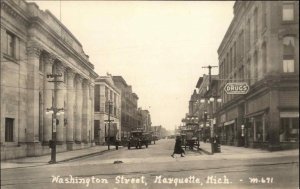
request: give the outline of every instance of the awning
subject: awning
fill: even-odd
[[[230,125],[235,123],[235,120],[230,120],[232,121],[225,122],[224,125],[225,126]]]
[[[251,113],[250,113],[244,116],[244,118],[246,118],[258,116],[264,114],[267,110],[269,108],[259,111]]]
[[[280,112],[280,117],[283,118],[299,118],[299,112]]]

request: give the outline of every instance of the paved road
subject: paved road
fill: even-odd
[[[123,148],[117,151],[113,151],[100,155],[96,155],[54,165],[46,165],[34,167],[1,170],[1,188],[89,188],[175,188],[276,188],[298,188],[299,184],[298,176],[299,174],[299,167],[298,158],[294,157],[285,157],[284,159],[280,157],[257,159],[231,159],[225,158],[221,159],[216,156],[203,153],[187,151],[184,158],[179,157],[173,158],[169,156],[173,152],[174,140],[160,140],[154,145],[141,149],[131,149]],[[122,161],[123,163],[114,164],[115,161]],[[252,184],[249,179],[252,179]]]

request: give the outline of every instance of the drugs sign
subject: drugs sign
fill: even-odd
[[[228,94],[247,94],[249,90],[249,85],[247,83],[243,82],[241,83],[227,83],[224,88],[225,92]]]

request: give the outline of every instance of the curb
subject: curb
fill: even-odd
[[[212,153],[208,151],[201,148],[198,149],[203,152],[207,155],[214,155]]]
[[[111,150],[106,149],[106,150],[95,152],[82,155],[74,157],[69,158],[59,161],[57,161],[57,163],[70,161],[73,160],[82,158],[95,155],[101,155],[107,152],[114,151],[118,151],[115,149],[109,149]],[[124,147],[119,146],[119,149]]]

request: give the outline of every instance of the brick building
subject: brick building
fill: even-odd
[[[1,1],[1,87],[0,93],[1,105],[0,121],[1,123],[1,159],[8,159],[29,156],[35,156],[50,153],[50,149],[48,146],[49,141],[52,137],[52,114],[47,112],[47,108],[55,107],[64,109],[65,110],[57,115],[59,123],[56,130],[57,144],[57,151],[63,151],[82,148],[93,145],[93,125],[94,81],[97,75],[94,71],[94,66],[90,63],[89,58],[84,52],[81,44],[63,24],[54,16],[48,11],[43,11],[34,3],[28,3],[22,0],[16,0],[12,1]],[[50,82],[46,75],[55,73],[62,75],[58,79],[64,82],[56,83]],[[54,86],[58,91],[54,94]],[[52,103],[56,101],[56,105]]]
[[[142,116],[142,120],[141,127],[142,127],[144,131],[149,132],[147,131],[151,131],[151,124],[152,124],[151,120],[151,116],[149,111],[147,110],[143,110],[139,108],[139,112],[140,111]]]
[[[299,130],[299,37],[299,1],[236,1],[234,5],[234,17],[218,49],[220,76],[221,80],[219,90],[222,97],[222,105],[218,112],[218,127],[221,127],[223,138],[222,142],[226,144],[240,146],[266,148],[273,150],[298,146]],[[249,92],[245,95],[229,95],[225,93],[224,87],[227,82],[247,82],[250,87]]]
[[[132,87],[126,83],[122,76],[112,76],[114,83],[116,86],[121,92],[121,139],[128,138],[132,130],[136,130],[141,124],[141,114],[138,114],[138,108],[137,110],[138,104],[138,96],[134,93],[132,91]]]

